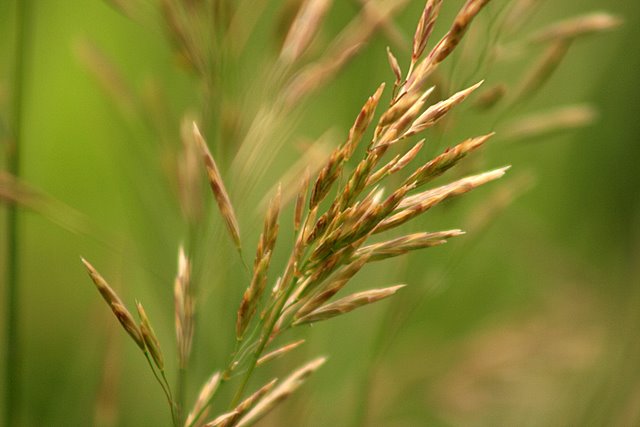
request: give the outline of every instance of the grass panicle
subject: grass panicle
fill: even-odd
[[[437,149],[433,128],[455,127],[461,103],[476,107],[464,110],[465,115],[516,105],[540,90],[566,55],[573,40],[586,35],[606,31],[619,25],[618,19],[603,12],[568,20],[541,30],[515,44],[534,59],[517,85],[491,81],[481,90],[484,74],[500,58],[495,40],[516,35],[536,6],[529,0],[515,1],[490,24],[498,29],[481,51],[477,68],[461,83],[438,68],[460,45],[467,31],[490,0],[466,0],[441,38],[428,49],[444,1],[426,0],[411,40],[406,41],[391,17],[405,6],[405,0],[378,2],[360,1],[361,9],[334,38],[325,37],[323,24],[333,4],[332,0],[303,0],[295,3],[282,23],[280,45],[267,68],[268,96],[248,93],[253,104],[245,110],[229,101],[221,76],[229,61],[240,66],[244,46],[258,26],[259,16],[268,2],[217,2],[210,12],[201,1],[162,0],[160,7],[164,26],[178,60],[202,83],[204,103],[196,117],[202,117],[203,129],[232,130],[229,144],[219,148],[221,165],[229,164],[229,178],[241,178],[233,190],[239,201],[253,188],[265,188],[255,212],[266,211],[251,272],[236,313],[234,350],[204,383],[189,413],[185,415],[185,383],[193,344],[195,307],[191,279],[191,261],[180,247],[173,293],[178,366],[175,400],[164,373],[165,357],[143,306],[136,302],[140,323],[136,323],[118,295],[89,263],[82,259],[93,282],[126,331],[142,349],[171,406],[174,426],[246,427],[255,424],[298,389],[327,360],[320,356],[279,381],[274,379],[247,396],[256,371],[277,358],[288,356],[306,340],[279,341],[289,331],[345,314],[395,295],[405,284],[353,292],[348,289],[353,278],[369,264],[442,244],[465,233],[458,229],[439,231],[406,231],[402,226],[438,205],[502,177],[509,166],[461,177],[462,173],[434,187],[432,181],[445,175],[466,157],[480,150],[495,133],[471,137],[428,158],[424,152]],[[395,52],[406,53],[409,61],[402,65],[389,46],[386,53],[394,83],[387,104],[382,102],[384,81],[364,102],[339,145],[328,131],[311,145],[275,186],[264,178],[290,131],[286,124],[312,94],[332,79],[352,60],[378,29],[388,35]],[[199,127],[191,118],[182,120],[182,145],[175,162],[180,206],[193,234],[203,212],[195,163],[201,155],[222,223],[239,252],[242,246],[239,221],[219,168]],[[504,127],[509,138],[521,138],[588,124],[596,115],[575,107],[546,118],[526,118]],[[83,53],[104,86],[111,90],[130,114],[137,106],[130,88],[112,69],[98,70],[102,58],[90,50]],[[281,224],[291,200],[293,241],[278,242]],[[230,396],[225,412],[209,417],[214,402]],[[227,144],[226,138],[216,138],[216,143]],[[190,253],[199,249],[189,241]],[[206,34],[207,48],[199,42]],[[538,57],[531,51],[541,46]],[[381,235],[392,230],[396,235]],[[466,50],[459,55],[465,61]]]

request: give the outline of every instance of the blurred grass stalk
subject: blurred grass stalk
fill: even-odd
[[[20,402],[21,388],[19,310],[20,301],[19,296],[19,215],[17,202],[8,202],[6,221],[6,277],[5,366],[5,402],[4,425],[8,427],[15,426],[19,423]],[[16,0],[15,5],[15,36],[14,65],[11,86],[11,110],[10,125],[11,137],[7,153],[7,165],[9,173],[16,177],[20,177],[21,171],[22,116],[24,97],[24,81],[29,41],[30,0]]]

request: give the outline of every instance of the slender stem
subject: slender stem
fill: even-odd
[[[168,403],[170,407],[171,414],[174,427],[180,426],[177,414],[175,410],[175,404],[172,397],[168,383],[165,386],[166,378],[163,371],[161,371],[162,379],[158,374],[150,357],[148,352],[145,350],[144,355],[155,378],[160,385],[164,393]]]
[[[18,209],[15,202],[8,202],[6,225],[7,246],[6,255],[6,299],[5,388],[5,404],[4,425],[11,427],[18,425],[19,421],[21,389],[20,345],[19,330],[19,241],[18,234],[19,224]],[[16,0],[15,5],[15,54],[12,81],[11,141],[7,153],[9,173],[16,177],[20,177],[20,150],[22,141],[22,115],[26,49],[27,45],[29,0]]]
[[[178,370],[176,385],[176,399],[177,413],[178,420],[183,420],[185,415],[184,412],[185,395],[186,385],[186,375],[187,371],[186,367],[182,366]]]

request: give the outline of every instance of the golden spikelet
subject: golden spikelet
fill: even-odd
[[[317,308],[313,311],[306,315],[301,317],[294,322],[294,326],[306,323],[311,323],[329,319],[352,311],[362,306],[367,305],[388,297],[394,294],[400,289],[407,285],[397,285],[391,287],[369,290],[353,294],[326,305]]]

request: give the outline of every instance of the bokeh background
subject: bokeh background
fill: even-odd
[[[352,290],[407,282],[410,286],[392,299],[292,335],[308,337],[306,345],[257,375],[261,378],[280,377],[317,354],[330,356],[327,364],[291,399],[264,421],[264,425],[285,426],[631,426],[640,424],[640,309],[640,181],[639,76],[640,3],[630,0],[543,1],[514,36],[500,40],[507,54],[489,69],[476,66],[487,36],[493,34],[490,21],[503,12],[507,0],[494,0],[480,16],[465,43],[442,67],[442,96],[485,77],[487,86],[505,82],[511,89],[539,58],[541,48],[520,46],[518,40],[552,22],[596,10],[605,10],[625,20],[617,30],[576,40],[551,78],[527,101],[499,112],[481,112],[469,99],[450,122],[429,134],[423,159],[458,141],[496,129],[499,133],[482,154],[475,154],[450,176],[511,164],[508,177],[432,211],[406,231],[464,228],[468,234],[445,245],[370,266],[353,280]],[[78,256],[89,258],[130,304],[143,300],[168,355],[173,354],[172,290],[178,244],[190,242],[198,291],[198,318],[193,364],[188,384],[191,399],[208,374],[222,365],[233,341],[234,312],[248,279],[202,181],[202,221],[195,232],[186,225],[176,199],[175,160],[180,148],[180,122],[185,113],[197,115],[202,104],[202,87],[171,50],[166,35],[150,13],[135,23],[101,1],[31,2],[24,98],[22,180],[47,196],[40,209],[21,209],[20,240],[20,324],[22,355],[22,426],[91,425],[148,426],[169,425],[165,400],[133,343],[121,332],[84,272]],[[318,91],[263,143],[281,147],[264,171],[245,171],[231,161],[246,130],[242,123],[270,100],[261,60],[277,54],[280,16],[274,8],[264,10],[241,58],[231,58],[223,76],[224,87],[211,98],[223,106],[225,116],[204,124],[213,133],[212,148],[221,165],[240,218],[246,255],[250,260],[261,228],[264,196],[319,137],[339,143],[363,102],[381,81],[392,82],[384,47],[391,45],[404,67],[409,54],[380,30],[338,76]],[[525,139],[501,137],[519,117],[579,103],[597,108],[597,118],[586,126]],[[9,112],[16,0],[0,2],[0,113]],[[358,12],[358,1],[334,3],[316,43],[329,41]],[[424,4],[411,0],[392,20],[408,41]],[[291,238],[291,208],[286,207],[274,272],[283,266]],[[442,35],[462,1],[446,2],[435,35]],[[99,81],[112,64],[121,71],[126,87]],[[0,268],[4,269],[6,232],[1,230]],[[148,110],[147,123],[136,111]],[[4,117],[1,137],[8,139]]]

